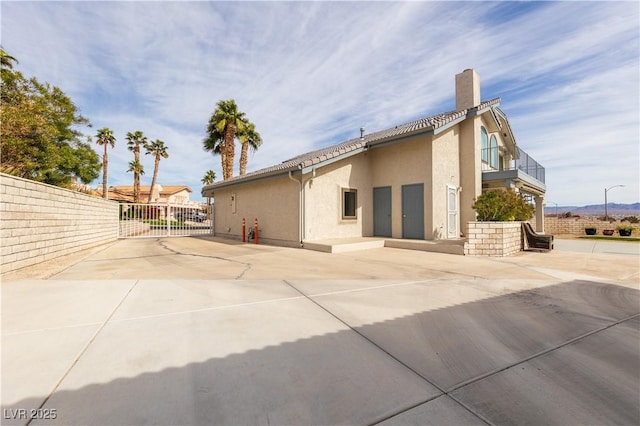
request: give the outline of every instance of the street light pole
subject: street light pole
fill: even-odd
[[[626,185],[614,185],[614,186],[607,188],[605,188],[605,220],[608,220],[607,199],[607,192],[612,189],[618,187],[623,187]]]

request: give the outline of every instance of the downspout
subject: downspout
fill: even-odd
[[[289,171],[288,174],[289,179],[299,184],[299,228],[298,230],[300,247],[303,247],[302,233],[303,221],[302,216],[303,212],[302,208],[303,208],[302,194],[303,196],[302,178],[299,180],[292,178],[292,171]]]
[[[302,199],[302,207],[301,220],[302,224],[301,243],[301,247],[303,247],[303,242],[306,238],[306,193],[305,186],[306,188],[306,183],[315,178],[316,174],[316,169],[313,167],[311,175],[308,179],[302,181],[302,177],[301,175]]]

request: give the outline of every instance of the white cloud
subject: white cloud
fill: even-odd
[[[618,193],[621,202],[638,202],[638,106],[638,3],[629,2],[543,2],[539,3],[487,2],[112,2],[4,2],[2,12],[2,46],[20,60],[19,70],[63,88],[97,128],[111,126],[119,140],[111,159],[110,183],[130,183],[126,165],[131,158],[124,137],[127,131],[142,130],[151,138],[167,141],[170,157],[160,163],[160,182],[166,184],[187,183],[198,195],[203,172],[212,167],[220,177],[219,158],[201,150],[205,127],[217,100],[233,98],[257,127],[265,142],[249,161],[250,170],[270,165],[315,148],[357,136],[361,126],[370,132],[454,108],[454,75],[466,68],[476,68],[482,77],[484,99],[501,96],[503,109],[511,119],[520,146],[547,167],[548,198],[562,204],[588,204],[600,201],[600,186],[623,183],[628,186]],[[145,178],[150,181],[153,163],[147,156]],[[626,167],[612,166],[620,154],[625,155]]]

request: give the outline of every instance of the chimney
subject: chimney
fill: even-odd
[[[480,90],[480,81],[479,76],[474,69],[467,69],[455,76],[456,94],[456,110],[467,109],[477,106],[481,103]]]

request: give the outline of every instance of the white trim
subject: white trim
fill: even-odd
[[[458,187],[450,184],[447,185],[446,197],[447,215],[446,219],[447,233],[446,235],[448,239],[451,238],[458,238],[460,233],[460,213],[459,204]],[[450,204],[450,195],[452,191],[454,195],[455,209],[452,210]],[[454,221],[455,229],[451,230],[451,216],[453,213],[455,216]]]
[[[357,189],[351,188],[347,188],[343,187],[341,190],[341,221],[350,221],[357,220],[358,218],[357,191],[358,193]],[[345,194],[351,192],[355,193],[354,206],[354,216],[345,216]]]

